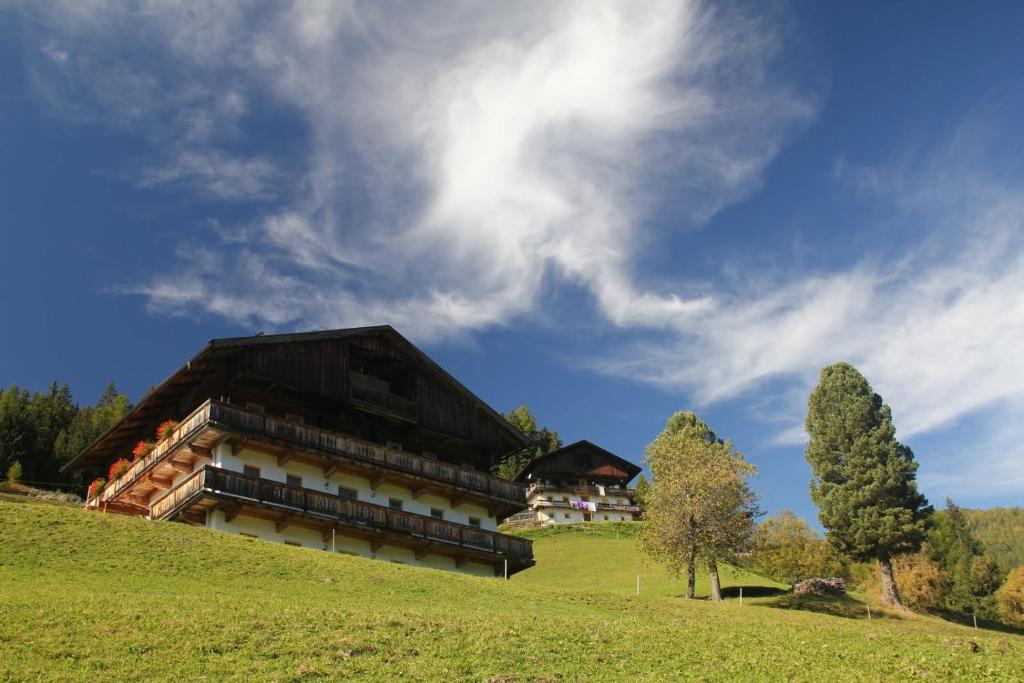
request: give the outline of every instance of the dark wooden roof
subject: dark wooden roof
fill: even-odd
[[[516,481],[525,482],[536,479],[555,478],[576,478],[615,479],[627,482],[641,472],[642,468],[586,440],[581,440],[544,455],[530,462],[516,477]]]
[[[62,470],[78,469],[102,464],[129,451],[140,428],[165,415],[176,406],[215,372],[222,369],[222,360],[244,349],[257,349],[276,345],[335,340],[373,336],[385,336],[392,343],[406,353],[421,367],[481,410],[484,414],[508,440],[510,451],[528,445],[528,440],[498,413],[389,325],[295,333],[212,339],[207,345],[148,394],[132,409],[128,415],[65,465]]]

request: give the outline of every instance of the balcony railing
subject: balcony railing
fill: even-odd
[[[522,561],[532,561],[532,543],[528,540],[373,504],[251,476],[207,465],[194,473],[151,506],[151,518],[162,519],[172,516],[204,493],[218,494],[303,513],[338,523],[395,531],[434,541],[495,553]]]
[[[191,414],[174,430],[170,436],[160,441],[150,453],[134,462],[126,473],[106,486],[99,496],[100,502],[114,499],[128,488],[142,475],[178,448],[209,422],[211,409],[211,402],[207,401]]]
[[[535,493],[540,493],[546,491],[551,491],[592,495],[621,496],[627,497],[632,500],[635,500],[636,490],[632,488],[619,488],[612,486],[580,485],[562,485],[545,482],[536,482],[529,485],[527,492],[527,496],[531,496]]]
[[[595,502],[596,511],[609,511],[640,512],[640,506],[632,504],[605,503],[594,501],[589,502]],[[542,500],[531,503],[532,508],[547,507],[571,508],[570,501],[553,501]],[[587,510],[579,510],[583,512],[587,512]]]
[[[371,443],[338,433],[246,410],[212,399],[204,403],[185,419],[169,437],[159,443],[152,453],[134,463],[127,473],[107,486],[99,497],[101,501],[111,500],[130,487],[133,482],[180,446],[187,443],[199,431],[208,425],[221,425],[257,436],[263,435],[301,447],[338,455],[358,461],[380,465],[452,486],[484,494],[525,506],[526,502],[525,488],[522,484],[502,479],[477,471]]]

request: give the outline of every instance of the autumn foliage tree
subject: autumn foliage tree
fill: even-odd
[[[1005,582],[996,595],[999,613],[1002,620],[1009,624],[1024,628],[1024,567],[1019,567],[1010,572]]]
[[[832,546],[808,525],[806,521],[796,516],[792,511],[784,510],[778,514],[767,518],[757,527],[754,545],[753,564],[758,571],[779,581],[794,584],[807,578],[846,576],[847,570],[842,559]]]
[[[688,574],[687,597],[694,597],[696,563],[703,560],[710,572],[712,599],[722,600],[717,563],[749,545],[754,529],[754,518],[757,513],[756,502],[746,480],[757,472],[729,442],[719,439],[709,426],[691,412],[678,412],[669,419],[665,428],[646,449],[646,459],[653,476],[646,498],[645,523],[641,536],[641,547],[652,557],[678,575],[685,566]]]
[[[819,383],[809,398],[806,430],[810,437],[805,453],[813,472],[810,490],[829,541],[838,551],[857,561],[876,560],[879,566],[883,603],[903,607],[893,575],[892,559],[897,555],[916,552],[921,546],[932,510],[924,496],[917,491],[916,476],[917,464],[910,449],[896,440],[891,411],[858,370],[848,363],[838,363],[822,369]]]

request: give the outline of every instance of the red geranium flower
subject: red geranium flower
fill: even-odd
[[[137,460],[146,456],[154,450],[156,444],[149,441],[139,441],[132,450],[133,460]]]
[[[120,458],[111,465],[108,474],[108,480],[112,482],[120,477],[130,469],[131,463],[126,459]]]
[[[91,499],[99,495],[106,485],[106,481],[101,477],[91,482],[88,488],[87,498]]]
[[[159,441],[170,437],[178,426],[178,422],[174,420],[168,420],[158,425],[156,432],[156,436]]]

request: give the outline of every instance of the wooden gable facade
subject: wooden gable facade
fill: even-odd
[[[547,481],[572,481],[583,480],[602,483],[625,485],[638,474],[642,468],[584,439],[532,460],[517,476],[516,480],[522,482]]]
[[[101,467],[128,453],[135,441],[149,437],[157,424],[168,419],[181,419],[207,399],[215,399],[400,448],[425,455],[486,470],[505,455],[524,446],[527,440],[498,414],[391,327],[383,326],[318,332],[215,339],[139,403],[127,417],[69,463],[65,469]]]

